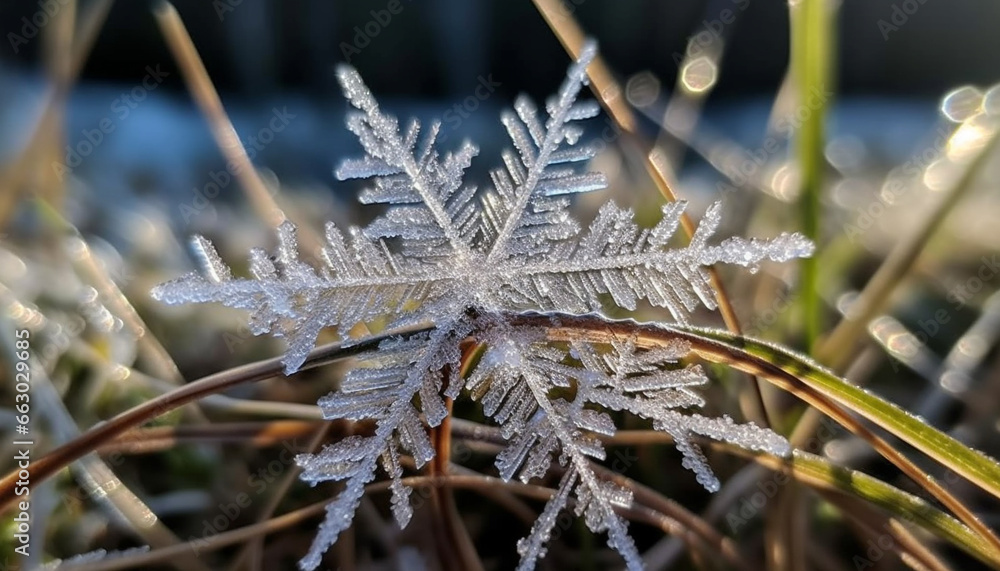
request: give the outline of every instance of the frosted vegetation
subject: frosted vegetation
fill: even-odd
[[[207,239],[193,240],[204,267],[202,274],[192,274],[156,287],[154,297],[168,304],[215,302],[251,311],[250,326],[255,334],[269,333],[286,338],[285,371],[292,374],[302,365],[322,328],[333,327],[346,340],[359,324],[386,322],[388,329],[427,322],[435,326],[428,333],[384,341],[376,353],[362,356],[337,391],[319,400],[326,419],[374,420],[377,428],[372,436],[351,436],[316,453],[297,457],[307,482],[343,481],[346,486],[327,508],[327,516],[300,568],[312,570],[350,522],[379,464],[392,481],[392,511],[402,527],[412,518],[408,489],[402,482],[401,455],[410,455],[419,469],[436,455],[425,428],[439,425],[447,415],[446,398],[472,397],[497,424],[508,444],[495,461],[500,478],[528,481],[545,476],[558,463],[562,476],[558,489],[518,548],[522,569],[531,569],[542,556],[560,511],[572,506],[594,533],[603,533],[632,570],[641,568],[641,559],[616,508],[630,506],[630,493],[596,475],[590,464],[606,455],[597,435],[613,435],[616,429],[609,411],[628,411],[673,437],[687,467],[704,487],[714,492],[720,485],[692,437],[702,436],[780,455],[789,454],[789,443],[768,429],[690,413],[704,404],[696,389],[708,381],[699,365],[683,362],[689,348],[683,343],[652,349],[637,347],[636,340],[624,339],[608,345],[582,339],[556,343],[549,340],[544,327],[519,325],[510,319],[519,312],[599,313],[610,304],[632,311],[641,300],[666,309],[681,323],[699,306],[716,307],[706,267],[720,262],[754,269],[764,259],[779,262],[812,254],[813,244],[798,234],[783,234],[771,239],[730,238],[710,244],[720,220],[720,204],[710,206],[687,247],[669,247],[686,204],[668,203],[653,228],[640,228],[630,211],[607,202],[586,230],[569,215],[570,195],[604,188],[605,176],[578,168],[594,156],[594,148],[581,140],[580,122],[600,113],[597,103],[576,101],[596,49],[591,43],[572,66],[558,93],[546,103],[544,114],[525,96],[500,117],[513,143],[483,191],[464,180],[478,148],[469,142],[444,155],[434,146],[440,123],[424,128],[415,120],[402,129],[396,118],[382,111],[354,68],[340,67],[338,77],[353,110],[346,122],[365,150],[362,157],[344,161],[335,172],[339,179],[368,179],[372,184],[359,196],[362,203],[386,205],[385,213],[363,228],[342,229],[328,223],[320,268],[300,261],[294,226],[287,222],[278,227],[278,250],[274,258],[258,248],[250,251],[250,278],[235,277]],[[460,343],[469,337],[486,345],[478,365],[462,379]]]

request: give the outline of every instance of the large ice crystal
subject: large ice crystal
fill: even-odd
[[[714,309],[714,294],[705,268],[721,262],[752,268],[764,260],[780,262],[812,254],[812,243],[796,233],[765,240],[734,238],[708,243],[720,221],[721,205],[710,206],[687,247],[669,247],[686,204],[665,204],[660,221],[651,229],[639,228],[631,212],[608,202],[584,232],[569,214],[570,195],[604,188],[604,176],[576,168],[594,156],[595,148],[582,141],[579,122],[599,114],[595,102],[576,102],[596,47],[589,43],[542,116],[535,104],[523,96],[501,118],[515,149],[502,153],[503,166],[491,172],[492,186],[481,193],[463,177],[479,149],[468,143],[442,156],[434,145],[441,123],[424,128],[415,120],[402,129],[396,118],[382,111],[356,71],[343,65],[337,75],[353,110],[346,121],[366,154],[343,162],[335,173],[339,179],[366,178],[372,183],[360,196],[362,203],[387,205],[385,213],[363,228],[340,229],[329,223],[319,269],[300,261],[293,224],[279,226],[276,258],[256,249],[250,252],[250,278],[235,277],[207,239],[194,239],[205,270],[161,285],[152,294],[165,303],[217,302],[251,311],[250,324],[255,335],[267,332],[287,339],[286,373],[299,369],[323,328],[333,327],[344,337],[357,325],[385,319],[389,328],[430,321],[435,327],[430,333],[387,341],[349,373],[340,390],[319,401],[326,419],[375,420],[373,436],[351,436],[313,455],[299,456],[306,482],[345,481],[301,566],[311,571],[349,523],[379,462],[392,480],[392,511],[401,526],[412,516],[400,458],[408,453],[419,468],[435,456],[420,415],[433,427],[447,415],[444,398],[456,398],[465,388],[510,441],[495,462],[502,479],[544,477],[555,461],[564,467],[560,487],[518,549],[524,570],[532,568],[543,553],[559,512],[575,497],[575,511],[637,570],[642,564],[617,508],[630,505],[630,493],[596,476],[589,462],[605,458],[597,435],[616,432],[608,411],[625,411],[651,421],[654,428],[670,434],[699,482],[711,491],[719,484],[691,435],[699,435],[777,454],[788,454],[788,443],[777,434],[753,425],[681,412],[704,404],[695,389],[707,381],[698,365],[681,366],[685,345],[640,350],[629,339],[606,346],[581,340],[562,346],[546,341],[544,331],[512,325],[503,317],[519,311],[600,312],[609,302],[630,310],[641,300],[666,309],[680,322],[701,304]],[[470,335],[487,346],[479,365],[467,379],[459,379],[461,341]]]

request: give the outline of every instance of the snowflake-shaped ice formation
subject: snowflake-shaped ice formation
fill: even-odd
[[[527,537],[518,544],[523,569],[531,569],[542,555],[558,514],[574,496],[576,511],[594,532],[607,532],[610,545],[624,556],[629,568],[641,569],[641,559],[616,508],[630,505],[628,491],[597,477],[588,463],[605,455],[595,434],[613,435],[615,427],[607,411],[626,411],[652,421],[655,429],[672,434],[687,466],[709,491],[719,484],[691,435],[700,435],[782,455],[789,453],[788,443],[776,433],[752,425],[680,412],[704,404],[693,388],[708,382],[698,366],[680,366],[686,345],[641,350],[628,340],[609,345],[578,341],[563,347],[547,342],[542,330],[511,325],[503,317],[517,311],[600,312],[609,301],[631,311],[639,300],[667,309],[679,322],[700,305],[716,307],[706,267],[722,262],[754,269],[763,259],[780,262],[812,254],[813,244],[796,233],[765,240],[729,238],[714,246],[708,243],[720,221],[720,204],[710,206],[686,248],[668,248],[686,204],[665,204],[660,221],[650,230],[638,227],[631,212],[608,202],[584,232],[569,214],[569,195],[604,188],[604,175],[573,168],[594,156],[595,147],[582,142],[579,122],[600,112],[595,102],[576,102],[596,47],[588,43],[555,97],[547,103],[544,124],[534,103],[522,96],[501,118],[515,149],[502,153],[503,167],[491,172],[492,187],[481,194],[463,178],[478,150],[471,142],[442,157],[434,145],[441,124],[433,123],[422,137],[417,120],[401,130],[396,118],[383,112],[355,70],[343,65],[337,75],[353,108],[346,122],[365,150],[364,157],[345,161],[336,172],[338,179],[367,178],[373,182],[359,197],[363,203],[389,205],[385,213],[367,226],[343,232],[329,222],[320,269],[300,261],[293,224],[280,225],[276,260],[258,248],[250,251],[251,278],[236,278],[204,237],[193,240],[206,270],[157,286],[152,295],[165,303],[217,302],[251,311],[250,326],[255,335],[270,332],[289,341],[284,361],[287,374],[299,369],[323,328],[335,327],[344,338],[356,325],[386,318],[390,328],[429,321],[435,326],[430,332],[386,341],[348,374],[340,389],[319,402],[327,419],[376,420],[372,436],[351,436],[317,453],[299,456],[306,482],[345,481],[345,488],[331,504],[312,547],[299,566],[312,570],[350,522],[379,461],[392,480],[392,510],[401,527],[410,520],[409,490],[402,482],[401,453],[409,453],[419,468],[435,456],[419,414],[433,427],[447,416],[444,398],[457,398],[465,387],[511,443],[496,459],[500,476],[527,480],[547,474],[554,459],[564,467],[561,484]],[[488,346],[470,378],[459,379],[461,341],[471,335]]]

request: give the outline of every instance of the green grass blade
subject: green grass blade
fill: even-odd
[[[901,439],[996,497],[1000,499],[1000,464],[985,454],[965,445],[896,405],[885,400],[836,376],[808,358],[768,343],[735,335],[721,330],[679,326],[672,327],[716,341],[740,352],[744,352],[779,368],[840,405],[861,416]]]
[[[932,238],[942,226],[945,220],[972,191],[982,170],[994,156],[1000,141],[1000,130],[993,130],[986,141],[952,186],[943,193],[943,197],[931,213],[916,227],[914,232],[897,244],[868,281],[849,311],[822,342],[813,354],[818,360],[836,370],[841,370],[848,364],[855,353],[854,347],[858,339],[863,336],[867,326],[905,278]]]
[[[835,9],[828,0],[801,0],[790,3],[791,33],[791,74],[798,96],[796,115],[802,110],[806,114],[796,134],[796,153],[801,177],[799,197],[802,232],[817,245],[816,255],[801,260],[802,276],[802,300],[805,322],[806,347],[811,351],[822,330],[821,311],[818,288],[818,272],[821,241],[820,228],[822,183],[825,166],[825,122],[829,103],[827,95],[833,88],[832,72],[834,55],[833,42],[833,23]]]
[[[838,466],[819,456],[795,450],[794,455],[789,460],[762,454],[752,455],[757,462],[768,468],[775,470],[789,469],[796,480],[813,488],[830,490],[847,494],[879,507],[899,519],[910,523],[950,543],[983,562],[994,567],[1000,567],[1000,556],[989,543],[961,522],[918,497],[903,491],[885,482],[861,472]],[[737,454],[750,455],[745,451],[726,445],[721,446]]]

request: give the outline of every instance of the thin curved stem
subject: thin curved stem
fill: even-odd
[[[444,525],[447,542],[455,552],[455,557],[462,568],[471,571],[482,571],[483,565],[460,515],[451,488],[435,491],[434,499],[439,519]],[[453,400],[449,397],[446,401],[447,415],[438,427],[432,429],[432,440],[435,445],[435,456],[430,465],[431,472],[441,475],[450,474],[452,441]],[[470,342],[464,342],[462,348],[462,355],[460,363],[459,378],[465,378],[474,362],[478,347]],[[450,377],[447,368],[441,373],[446,381]]]
[[[258,520],[265,521],[271,518],[282,500],[294,484],[301,472],[301,468],[297,464],[284,475],[258,516]],[[263,541],[259,538],[246,544],[242,550],[235,556],[230,568],[234,571],[238,571],[249,557],[251,563],[251,569],[258,569],[260,558],[255,556],[263,549]],[[317,451],[330,433],[333,426],[331,421],[319,423],[308,423],[315,427],[311,430],[312,437],[304,451],[311,454]]]
[[[226,159],[227,164],[236,165],[232,172],[257,215],[270,227],[276,227],[289,218],[275,200],[251,160],[222,104],[221,99],[181,18],[174,6],[165,0],[160,0],[156,5],[153,12],[162,34],[179,68],[189,91],[207,121],[212,135],[220,151]],[[301,239],[309,251],[317,251],[322,242],[309,225],[298,224]]]
[[[963,503],[932,477],[883,439],[864,426],[830,398],[804,383],[799,378],[770,362],[737,347],[727,345],[685,329],[654,324],[641,324],[634,321],[611,321],[595,315],[518,314],[509,316],[511,325],[526,325],[546,328],[551,339],[565,341],[585,338],[608,343],[616,336],[633,336],[641,344],[656,345],[681,338],[690,343],[692,352],[710,361],[730,366],[764,379],[793,394],[832,418],[851,432],[868,442],[874,449],[949,509],[964,523],[979,534],[995,551],[1000,552],[1000,541],[992,530]]]
[[[71,441],[53,450],[32,464],[32,484],[37,485],[71,463],[130,429],[195,400],[241,384],[255,382],[282,375],[283,367],[281,358],[277,357],[223,371],[182,386],[175,390],[159,396],[120,414],[106,422],[95,426]],[[313,350],[300,369],[305,370],[376,349],[379,343],[388,338],[403,335],[412,335],[429,330],[429,326],[402,330],[370,338],[353,344],[340,342],[328,344]],[[0,480],[0,513],[6,510],[16,497],[14,493],[18,476],[16,470]]]
[[[100,562],[80,564],[63,564],[60,568],[69,571],[115,571],[139,567],[147,568],[152,565],[192,550],[200,554],[250,540],[259,536],[286,529],[324,513],[328,502],[322,501],[269,520],[171,547],[152,551],[132,556],[125,556]],[[418,476],[401,479],[403,484],[411,488],[432,487],[458,488],[481,491],[488,496],[492,490],[501,487],[512,493],[542,501],[549,501],[556,491],[542,486],[514,482],[505,482],[499,478],[482,475],[466,475],[452,474],[438,477]],[[668,533],[673,531],[671,518],[651,507],[639,505],[630,508],[619,508],[623,515],[659,528]],[[366,485],[366,491],[370,493],[389,490],[390,480]]]
[[[0,176],[0,227],[5,227],[18,201],[26,194],[26,181],[32,173],[49,172],[48,165],[41,169],[39,158],[44,157],[43,148],[50,143],[50,134],[59,131],[69,92],[78,78],[107,19],[114,0],[99,0],[89,3],[80,15],[79,23],[72,34],[66,34],[61,40],[71,39],[70,58],[63,62],[63,68],[56,71],[53,84],[49,86],[41,97],[40,112],[28,135],[27,141],[21,148],[19,155],[9,162],[10,166]]]
[[[276,445],[285,440],[314,434],[324,423],[319,421],[279,420],[264,422],[237,422],[192,426],[162,426],[133,429],[124,437],[119,437],[107,443],[97,447],[96,452],[101,455],[119,454],[128,455],[137,455],[161,452],[184,444],[212,444],[235,443],[263,448]]]
[[[597,315],[539,314],[535,313],[506,313],[501,316],[512,326],[543,328],[552,341],[585,340],[604,343],[625,337],[635,339],[638,345],[650,347],[683,339],[690,344],[692,353],[713,362],[727,365],[763,378],[792,393],[823,412],[866,441],[878,452],[927,490],[988,544],[993,553],[1000,553],[1000,540],[960,501],[905,456],[854,418],[833,399],[840,398],[808,383],[795,374],[798,369],[789,355],[776,364],[743,348],[711,338],[712,331],[638,323],[634,321],[613,321]],[[282,367],[280,359],[275,358],[212,375],[154,399],[121,414],[106,423],[97,426],[33,464],[33,484],[46,479],[58,470],[131,428],[159,415],[201,397],[238,384],[260,380],[278,375]],[[335,343],[314,349],[303,368],[309,368],[374,349],[386,338],[412,335],[427,331],[429,327],[416,327],[389,333],[350,345]],[[10,474],[0,482],[0,507],[5,507],[13,497],[16,474]],[[797,367],[808,367],[805,362]]]
[[[749,564],[750,558],[741,552],[733,540],[723,535],[704,519],[654,490],[621,474],[599,465],[593,465],[594,471],[603,479],[614,482],[632,491],[636,501],[672,518],[679,528],[674,534],[684,536],[689,534],[706,543],[716,550],[715,555],[720,556],[735,569],[749,570],[755,567]]]

